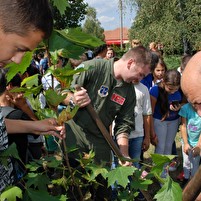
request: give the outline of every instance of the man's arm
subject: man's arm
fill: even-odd
[[[25,134],[30,133],[41,135],[53,135],[61,139],[65,137],[65,131],[64,126],[58,126],[56,120],[57,119],[51,118],[50,119],[46,119],[38,121],[34,121],[22,120],[5,119],[6,128],[8,133],[8,134],[25,133]],[[56,133],[59,132],[60,132],[60,134]]]
[[[119,147],[120,151],[125,158],[130,158],[129,155],[129,151],[128,153],[129,148],[129,144],[128,135],[127,133],[122,133],[118,135],[117,138],[117,143]],[[119,161],[120,164],[124,166],[130,166],[131,164],[131,162],[127,161],[123,162]]]

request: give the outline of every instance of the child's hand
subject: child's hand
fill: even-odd
[[[187,143],[188,144],[184,144],[184,147],[183,152],[188,155],[189,155],[189,150],[191,150],[191,148],[189,144]]]
[[[174,104],[176,105],[170,104],[170,110],[175,111],[176,111],[180,110],[181,106],[181,104]]]

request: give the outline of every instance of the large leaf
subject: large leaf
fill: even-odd
[[[57,93],[57,92],[52,89],[49,89],[45,91],[45,97],[48,104],[52,106],[58,106],[66,97],[66,95],[61,95]]]
[[[110,186],[116,182],[117,182],[119,186],[120,185],[125,188],[128,184],[129,181],[128,176],[131,176],[136,169],[135,167],[124,167],[120,166],[122,167],[117,167],[116,169],[112,170],[108,173],[108,186]]]
[[[15,88],[9,91],[13,92],[17,92],[16,93],[22,92],[24,96],[25,97],[29,97],[31,95],[38,95],[42,88],[42,85],[40,85],[36,87],[33,87],[29,88],[31,87],[26,88],[26,87]]]
[[[21,86],[26,85],[26,87],[31,88],[29,87],[38,86],[38,74],[34,74],[36,75],[30,76],[26,78],[21,82]]]
[[[49,50],[52,55],[54,51],[63,50],[64,53],[63,54],[64,57],[69,58],[79,59],[79,56],[83,54],[85,51],[85,49],[84,48],[73,43],[69,40],[61,35],[55,30],[54,30],[51,35],[51,36],[49,40]]]
[[[59,33],[64,37],[75,44],[79,45],[86,48],[93,48],[102,45],[104,42],[99,39],[88,34],[83,32],[82,31],[80,28],[70,28],[72,29],[57,30],[58,34]]]
[[[90,174],[83,175],[83,177],[89,181],[90,181],[94,180],[100,173],[105,179],[108,173],[108,170],[105,168],[95,165],[97,164],[92,164],[89,166],[85,168],[90,169]]]
[[[49,108],[44,108],[46,109],[40,109],[36,111],[38,112],[35,113],[38,118],[38,119],[43,120],[41,119],[52,118],[57,118],[57,115],[55,111]]]
[[[22,197],[22,191],[19,187],[15,186],[14,187],[10,187],[6,188],[2,194],[0,194],[0,200],[3,201],[7,201],[5,200],[12,201],[16,201],[18,197],[19,198],[21,199]]]
[[[151,173],[160,174],[161,174],[161,173],[163,170],[163,168],[165,164],[170,162],[174,157],[175,159],[175,156],[173,155],[167,155],[155,154],[151,154],[154,165],[155,164],[153,168],[151,169]]]
[[[57,201],[61,200],[64,201],[65,199],[64,200],[65,196],[63,195],[60,196],[62,197],[54,197],[47,193],[49,192],[45,191],[39,191],[31,189],[27,189],[27,191],[26,192],[31,200],[32,201]]]
[[[142,170],[140,170],[136,169],[136,170],[131,178],[132,178],[130,182],[130,184],[131,188],[136,190],[138,189],[143,190],[147,190],[148,186],[153,183],[152,180],[148,179],[149,175],[146,176],[146,179],[144,179],[141,177],[142,173]]]
[[[69,69],[69,66],[67,66],[63,68],[58,68],[54,70],[51,69],[49,70],[53,75],[61,84],[64,87],[68,89],[70,88],[70,85],[73,79],[73,75],[78,73],[86,71],[94,67],[92,66],[86,66],[81,64],[80,66],[79,64],[79,68],[73,69]]]
[[[41,191],[46,191],[47,189],[47,185],[49,182],[49,180],[47,176],[45,175],[34,173],[30,173],[25,177],[28,179],[27,183],[26,183],[28,187],[32,186],[32,185],[36,188],[37,188]]]
[[[42,165],[40,165],[36,162],[34,161],[29,162],[27,165],[26,163],[26,168],[30,170],[32,172],[34,172],[38,170],[41,166]]]
[[[182,190],[179,184],[175,182],[171,179],[172,178],[168,176],[166,181],[163,186],[157,193],[154,197],[156,200],[161,201],[168,201],[166,200],[175,201],[181,201],[182,199]]]
[[[21,160],[18,154],[17,147],[16,149],[16,144],[14,143],[12,143],[7,149],[2,152],[0,152],[1,163],[6,166],[7,166],[7,161],[8,157],[12,156],[13,157],[19,160]]]
[[[66,8],[69,7],[70,7],[70,6],[67,0],[51,0],[54,6],[56,6],[56,7],[59,11],[61,15],[64,15],[65,13]]]
[[[19,71],[22,75],[26,70],[27,68],[30,64],[32,57],[33,52],[26,52],[23,58],[21,63],[19,64],[11,63],[6,66],[7,69],[7,67],[9,68],[9,72],[7,74],[7,79],[8,83]]]

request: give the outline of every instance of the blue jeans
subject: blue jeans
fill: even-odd
[[[140,160],[141,153],[143,140],[143,136],[141,137],[140,137],[129,139],[129,155],[132,159],[136,159]],[[138,168],[139,170],[140,166],[139,162],[134,162],[133,165],[137,168]]]

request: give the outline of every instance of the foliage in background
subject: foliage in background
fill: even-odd
[[[137,14],[135,19],[130,30],[130,39],[140,39],[145,46],[149,46],[148,45],[151,41],[160,42],[164,45],[164,49],[165,53],[170,54],[181,54],[185,53],[194,52],[200,50],[201,44],[201,34],[200,30],[201,24],[200,18],[201,14],[201,5],[199,1],[195,0],[184,0],[186,1],[178,0],[168,0],[170,1],[162,0],[136,0],[134,1],[129,1],[132,5],[137,7]]]
[[[58,30],[69,28],[73,28],[81,26],[81,21],[84,20],[86,13],[86,9],[88,5],[88,4],[83,1],[85,0],[63,0],[63,2],[59,4],[59,5],[63,3],[67,3],[68,1],[68,5],[66,9],[64,9],[65,7],[60,6],[58,10],[58,5],[58,4],[52,4],[56,6],[53,6],[54,21],[54,25],[55,29],[60,29]]]
[[[101,24],[97,18],[96,9],[91,7],[88,7],[87,9],[87,13],[85,22],[82,28],[84,33],[90,34],[95,37],[99,38],[103,41],[105,38],[104,33],[103,35],[104,31],[104,30],[101,26]]]
[[[168,69],[176,69],[180,66],[181,62],[181,56],[175,55],[167,55],[169,56],[164,56],[164,60],[166,64]]]

